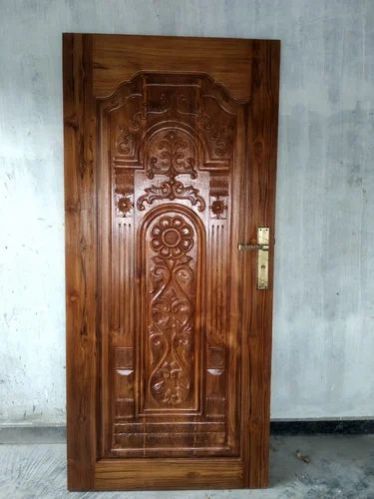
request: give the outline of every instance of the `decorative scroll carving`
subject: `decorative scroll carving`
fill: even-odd
[[[233,147],[233,140],[235,133],[235,123],[232,117],[228,118],[215,110],[208,111],[207,107],[203,107],[201,113],[198,114],[197,119],[197,124],[205,134],[207,142],[210,144],[213,155],[219,158],[231,158]]]
[[[135,144],[135,135],[130,132],[129,128],[121,125],[118,129],[118,135],[116,139],[116,144],[115,146],[118,153],[125,156],[129,156],[134,154]]]
[[[195,271],[192,258],[189,254],[194,244],[194,235],[193,228],[180,215],[170,216],[163,215],[151,230],[151,247],[156,254],[151,259],[153,266],[151,270],[152,294],[150,309],[151,322],[148,328],[152,370],[148,380],[149,391],[154,400],[163,406],[177,406],[185,401],[189,396],[192,382],[193,362],[193,319],[194,305],[191,298],[195,284]]]
[[[230,345],[236,343],[236,332],[231,332],[231,261],[227,252],[231,242],[231,221],[233,161],[240,104],[231,99],[228,93],[205,74],[177,74],[141,73],[123,85],[111,96],[101,101],[98,128],[100,139],[100,167],[109,183],[98,193],[105,201],[109,194],[112,201],[108,208],[108,251],[103,253],[106,266],[110,268],[110,279],[102,281],[107,288],[108,352],[110,367],[105,383],[110,429],[106,428],[108,454],[112,457],[161,457],[165,449],[178,457],[195,456],[236,455],[233,415],[237,413],[237,389],[229,383],[229,371],[237,372],[235,356],[230,356]]]
[[[196,146],[192,138],[185,132],[177,128],[158,131],[147,145],[146,170],[148,178],[154,178],[155,175],[164,175],[168,177],[168,180],[164,181],[159,185],[152,185],[145,189],[145,194],[139,197],[137,204],[137,208],[141,211],[145,209],[145,203],[152,204],[155,200],[162,199],[188,199],[192,205],[197,205],[200,212],[205,209],[205,201],[199,194],[199,190],[190,185],[186,186],[180,181],[175,180],[175,177],[182,174],[189,174],[192,178],[196,178],[197,174],[195,167],[196,163]]]
[[[237,121],[237,113],[238,105],[226,93],[223,88],[216,84],[206,75],[173,75],[161,76],[143,73],[138,75],[131,81],[121,86],[115,94],[104,103],[104,111],[109,114],[111,123],[111,160],[113,165],[133,169],[146,169],[146,173],[151,179],[155,173],[166,174],[188,173],[195,178],[197,169],[207,170],[229,169],[231,165]],[[156,150],[150,152],[149,161],[143,155],[148,140],[147,136],[148,132],[158,126],[161,120],[166,123],[179,123],[186,130],[197,131],[201,140],[198,157],[186,132],[166,130],[162,133],[164,142],[155,144]],[[174,137],[167,134],[174,133]]]
[[[141,81],[134,81],[128,86],[124,87],[121,92],[112,97],[106,104],[106,112],[109,113],[111,125],[111,161],[113,166],[118,167],[134,169],[142,169],[143,165],[141,161],[140,152],[140,147],[141,139],[146,123],[146,108],[141,86]]]
[[[163,174],[173,178],[177,175],[188,173],[192,178],[196,178],[197,174],[195,169],[196,161],[196,156],[195,145],[192,139],[184,132],[178,129],[164,130],[157,133],[154,138],[150,139],[150,143],[148,146],[148,156],[146,162],[146,169],[148,178],[153,178],[155,174]]]
[[[190,185],[186,186],[181,182],[174,179],[162,182],[159,186],[153,185],[150,187],[145,189],[145,193],[137,199],[137,208],[142,211],[145,210],[145,203],[151,204],[158,199],[168,199],[172,200],[177,199],[188,199],[192,205],[197,205],[199,211],[203,211],[205,208],[205,201],[199,194],[199,190]]]

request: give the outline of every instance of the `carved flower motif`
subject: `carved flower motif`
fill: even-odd
[[[213,213],[216,217],[216,218],[220,218],[224,215],[225,211],[227,208],[227,206],[223,200],[218,197],[217,198],[217,199],[212,202],[211,206],[210,206]]]
[[[126,196],[122,196],[118,201],[118,210],[124,215],[122,216],[126,216],[128,212],[130,212],[133,207],[133,204],[130,198]]]
[[[177,258],[186,253],[193,247],[193,231],[191,226],[185,222],[183,218],[179,216],[172,217],[168,216],[163,216],[156,225],[152,228],[151,235],[152,236],[151,245],[154,251],[160,254],[160,256],[167,258]]]

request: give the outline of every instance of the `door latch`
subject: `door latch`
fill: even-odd
[[[270,227],[258,227],[257,232],[257,244],[249,244],[239,243],[238,247],[239,251],[257,251],[257,289],[261,290],[265,290],[269,288],[269,266],[270,232]]]
[[[239,243],[238,246],[239,251],[251,251],[258,250],[269,251],[269,245],[267,244],[247,244]]]

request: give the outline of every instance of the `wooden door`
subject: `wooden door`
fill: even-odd
[[[268,482],[268,450],[272,296],[271,292],[278,98],[279,42],[254,40],[66,34],[64,38],[64,88],[67,302],[68,487],[73,490],[213,488],[265,487]],[[270,228],[269,285],[260,290],[258,284],[257,228]],[[255,251],[239,251],[239,244],[252,244]]]

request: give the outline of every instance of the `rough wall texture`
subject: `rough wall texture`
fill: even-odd
[[[64,251],[61,38],[61,32],[91,32],[162,34],[282,39],[282,54],[275,296],[272,401],[272,418],[374,417],[374,411],[374,195],[374,0],[141,0],[0,0],[0,160],[1,168],[0,191],[0,287],[0,423],[65,423]]]

